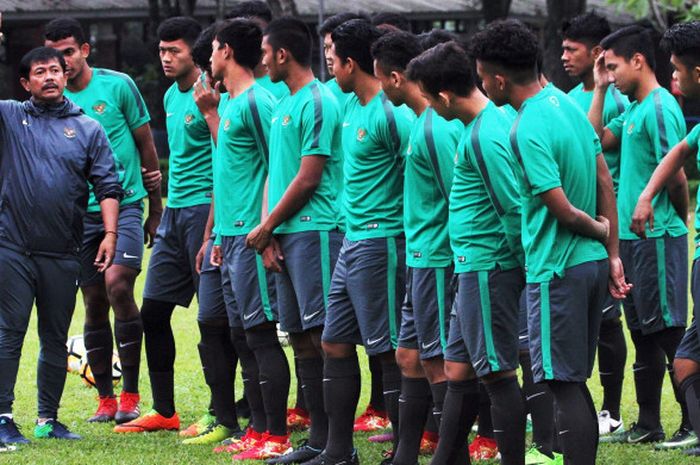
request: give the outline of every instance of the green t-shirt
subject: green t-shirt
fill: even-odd
[[[256,82],[264,88],[273,95],[276,101],[279,101],[286,96],[289,95],[289,89],[285,83],[281,81],[275,83],[270,80],[269,74],[259,78],[256,78]]]
[[[337,204],[337,177],[341,175],[339,112],[336,100],[331,93],[319,80],[315,79],[294,94],[286,96],[276,105],[272,116],[270,132],[270,168],[268,192],[268,210],[272,211],[299,171],[302,157],[309,156],[324,156],[328,158],[323,171],[320,183],[309,201],[296,213],[276,228],[275,233],[293,233],[306,231],[331,230],[337,228],[338,209]]]
[[[700,157],[697,156],[700,152],[698,150],[700,139],[700,124],[696,124],[685,139],[690,148],[696,151],[697,167],[700,169]],[[700,189],[697,196],[695,216],[695,227],[696,233],[694,238],[696,249],[694,255],[694,260],[700,258]]]
[[[195,103],[193,96],[193,87],[183,92],[179,90],[176,82],[168,90],[164,97],[164,106],[166,117],[166,125],[170,152],[169,161],[167,207],[172,208],[182,208],[210,203],[212,187],[212,146],[210,132],[206,121]]]
[[[353,93],[346,93],[342,91],[335,78],[333,78],[328,81],[324,83],[331,91],[335,97],[339,105],[341,112],[341,114],[344,109],[345,103],[352,94]]]
[[[141,174],[141,163],[140,154],[131,132],[149,122],[150,118],[146,105],[138,89],[132,79],[125,74],[106,69],[92,68],[93,75],[86,88],[78,92],[71,92],[67,87],[64,91],[64,95],[83,109],[85,114],[98,121],[104,129],[114,153],[118,177],[125,193],[120,204],[124,205],[138,202],[148,194],[143,185]],[[87,212],[99,212],[100,208],[91,187]]]
[[[683,139],[686,133],[685,121],[681,110],[676,100],[666,89],[659,87],[646,96],[642,102],[634,101],[625,112],[610,122],[607,127],[620,141],[621,164],[618,197],[619,235],[621,240],[638,240],[638,236],[630,230],[633,212],[640,194],[646,186],[658,164],[671,148]],[[654,199],[652,203],[654,210],[654,231],[650,231],[647,224],[647,237],[657,238],[666,235],[677,237],[688,233],[684,220],[679,217],[670,200],[667,190],[663,189]]]
[[[404,198],[404,226],[406,238],[406,264],[414,268],[443,267],[450,265],[452,257],[448,232],[448,200],[452,183],[454,164],[454,155],[463,125],[459,120],[449,122],[438,115],[433,109],[428,107],[414,122],[410,135],[405,157]]]
[[[221,119],[228,104],[230,97],[228,92],[224,92],[220,94],[220,100],[217,108],[217,112],[220,118]],[[218,225],[216,222],[216,198],[214,204],[215,209],[214,218],[214,223],[212,229],[212,235],[217,237],[218,231]],[[214,164],[214,160],[216,156],[217,152],[217,147],[212,136],[211,140],[212,154],[213,158],[212,161],[212,165]]]
[[[271,116],[275,103],[274,96],[258,84],[255,84],[234,98],[229,100],[221,116],[217,139],[217,147],[213,161],[215,206],[215,223],[217,227],[217,245],[221,242],[221,236],[233,236],[246,234],[260,223],[263,191],[268,172],[268,140]]]
[[[346,222],[346,217],[344,209],[344,202],[343,198],[344,194],[344,180],[342,174],[342,167],[344,162],[344,158],[342,150],[342,142],[338,154],[338,161],[341,167],[341,175],[337,177],[337,184],[336,188],[338,197],[338,217],[337,221],[338,227],[341,232],[345,232]],[[343,113],[347,99],[352,94],[343,92],[337,83],[336,79],[334,78],[324,83],[326,86],[331,91],[337,100],[340,113],[340,121],[343,121]]]
[[[571,204],[594,218],[597,207],[597,177],[596,158],[601,152],[600,142],[586,116],[574,100],[553,86],[547,86],[537,94],[527,99],[521,107],[510,133],[511,148],[525,170],[521,196],[523,221],[522,241],[525,254],[528,283],[548,282],[555,276],[563,277],[566,269],[584,263],[607,258],[607,251],[601,242],[575,233],[559,223],[541,199],[540,195],[554,188],[561,188]]]
[[[521,238],[521,210],[520,187],[522,180],[522,171],[512,151],[509,140],[509,132],[514,119],[506,108],[499,108],[490,102],[462,132],[457,151],[453,182],[450,197],[449,230],[455,265],[455,272],[462,272],[494,270],[497,266],[505,270],[523,266],[524,260]]]
[[[395,236],[403,232],[403,180],[404,160],[410,132],[415,115],[407,106],[394,107],[384,93],[381,91],[363,106],[355,94],[348,99],[344,112],[343,133],[342,139],[345,158],[344,169],[344,205],[346,216],[346,238],[354,241],[371,238]]]
[[[607,125],[615,118],[624,112],[629,105],[629,99],[618,91],[615,86],[609,85],[604,101],[603,115],[603,125]],[[617,147],[616,149],[605,151],[604,154],[612,179],[615,193],[618,193],[619,183],[620,159],[620,151]],[[567,94],[573,98],[585,113],[588,113],[592,102],[594,92],[585,90],[582,82]]]

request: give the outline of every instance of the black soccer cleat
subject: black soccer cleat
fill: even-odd
[[[268,459],[264,462],[268,465],[280,465],[297,464],[309,461],[320,455],[323,451],[320,449],[314,448],[308,445],[308,440],[304,440],[299,445],[299,446],[289,453],[276,457]]]
[[[353,449],[351,455],[346,457],[338,458],[329,457],[324,451],[314,458],[306,462],[304,462],[300,465],[359,465],[359,458],[356,449]]]

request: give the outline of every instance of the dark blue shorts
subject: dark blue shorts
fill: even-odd
[[[519,351],[529,351],[529,339],[527,319],[527,294],[525,288],[521,294],[519,305],[520,303],[519,316]]]
[[[442,356],[447,343],[447,337],[449,333],[449,315],[453,301],[452,283],[453,273],[453,266],[438,268],[408,268],[406,278],[406,295],[402,306],[401,325],[398,346],[419,351],[421,360]]]
[[[228,319],[227,308],[231,304],[227,301],[222,288],[222,276],[220,268],[215,266],[211,265],[210,260],[214,239],[213,234],[208,242],[199,277],[198,290],[197,294],[199,306],[197,320],[200,322],[215,325],[219,325]],[[229,327],[241,327],[234,321],[229,321]]]
[[[113,264],[128,267],[140,271],[144,251],[143,212],[142,204],[140,203],[125,205],[120,207],[117,231],[118,235],[115,255]],[[81,288],[101,283],[104,279],[103,273],[99,273],[94,265],[95,260],[99,246],[104,237],[104,227],[101,213],[88,213],[84,219],[84,233],[82,246],[79,254],[81,266],[79,281]]]
[[[699,260],[694,260],[691,275],[691,291],[694,303],[693,315],[693,319],[686,332],[679,346],[676,351],[675,358],[690,359],[700,364],[700,334],[698,330],[698,314],[697,307],[700,302],[700,270],[698,267]]]
[[[643,240],[620,240],[620,252],[628,282],[635,284],[631,292],[624,302],[625,319],[630,330],[640,331],[644,334],[651,334],[670,327],[685,327],[687,323],[688,263],[687,235],[673,238],[669,237],[655,238]]]
[[[542,283],[527,283],[528,323],[533,374],[535,382],[553,380],[571,382],[584,382],[590,377],[595,358],[602,315],[602,306],[608,292],[609,263],[608,259],[588,262],[566,269],[563,277],[555,277],[550,281]]]
[[[265,270],[261,256],[253,249],[247,248],[245,243],[246,235],[223,236],[221,246],[223,261],[221,269],[223,292],[227,303],[236,303],[232,305],[227,305],[227,312],[229,316],[229,322],[239,322],[244,329],[249,329],[268,322],[277,321],[278,316],[276,294],[273,275]]]
[[[299,333],[312,328],[323,326],[328,302],[331,279],[336,263],[343,236],[339,231],[311,231],[277,235],[284,259],[281,273],[274,273],[279,313],[280,330],[291,333]]]
[[[455,329],[450,328],[450,339],[445,356],[446,360],[457,362],[470,362],[479,378],[492,373],[517,369],[519,362],[519,345],[518,341],[519,327],[520,300],[525,283],[524,271],[520,268],[508,270],[479,271],[460,273],[454,321]],[[464,353],[468,354],[468,359],[464,360]],[[467,350],[459,349],[460,344]]]
[[[170,208],[166,207],[160,224],[157,231],[153,249],[148,267],[145,285],[143,293],[144,298],[173,303],[185,307],[189,306],[199,284],[199,277],[195,269],[195,258],[201,246],[210,207],[209,205],[197,205],[192,207],[180,208]],[[205,256],[205,262],[209,261],[209,256]]]
[[[376,355],[396,349],[401,321],[401,306],[405,293],[405,237],[376,238],[356,241],[344,239],[332,280],[328,301],[328,307],[322,341],[332,343],[363,344],[368,355]]]

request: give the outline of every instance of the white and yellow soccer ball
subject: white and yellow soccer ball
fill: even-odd
[[[96,386],[93,374],[86,357],[84,357],[79,368],[79,374],[83,383],[88,387],[96,387]],[[119,384],[122,374],[121,366],[118,354],[114,351],[112,362],[112,380],[115,387]]]
[[[67,359],[67,372],[76,374],[79,373],[83,358],[85,358],[85,347],[83,337],[82,335],[77,335],[69,338],[66,343],[68,356]]]

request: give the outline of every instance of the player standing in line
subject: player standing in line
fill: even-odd
[[[117,250],[113,266],[103,274],[97,272],[93,263],[96,251],[105,234],[99,212],[99,206],[92,195],[89,200],[81,256],[80,286],[83,293],[86,310],[84,332],[86,350],[99,394],[99,405],[95,415],[88,421],[106,421],[127,422],[139,416],[138,382],[143,328],[142,319],[134,298],[134,283],[141,269],[144,242],[152,246],[162,213],[162,205],[159,179],[147,190],[142,181],[142,172],[159,172],[159,164],[149,123],[150,118],[144,101],[132,79],[127,75],[106,69],[92,68],[87,62],[90,52],[90,46],[79,23],[73,18],[57,18],[45,26],[45,45],[62,52],[66,63],[67,86],[64,94],[103,126],[114,152],[118,175],[125,193],[120,205]],[[118,406],[114,396],[112,380],[112,331],[109,319],[110,305],[115,313],[114,337],[122,366],[123,387]],[[142,226],[143,198],[148,195],[148,217]]]
[[[675,98],[658,83],[654,72],[655,64],[654,45],[649,32],[639,26],[631,26],[616,31],[601,42],[604,53],[597,61],[595,71],[596,88],[588,116],[599,135],[604,150],[619,148],[621,155],[618,196],[620,221],[620,252],[629,281],[636,285],[624,305],[625,317],[635,348],[634,374],[639,417],[629,430],[616,432],[609,440],[618,442],[643,443],[663,441],[665,436],[660,420],[661,393],[666,366],[664,358],[671,364],[687,323],[688,252],[686,223],[688,204],[688,187],[683,169],[678,171],[654,200],[656,215],[655,228],[638,237],[630,228],[634,208],[654,169],[671,148],[685,137],[686,129],[683,114]],[[623,114],[603,126],[604,100],[608,87],[612,84],[634,101]],[[677,432],[662,447],[674,447],[683,443],[693,434],[684,401],[672,376],[672,364],[668,368],[676,397],[682,411],[682,422]]]
[[[566,462],[576,465],[594,465],[597,452],[598,438],[597,415],[586,382],[592,372],[604,300],[609,290],[615,298],[623,298],[631,286],[624,282],[624,271],[618,254],[617,213],[612,181],[596,134],[577,104],[568,96],[552,86],[542,87],[538,78],[537,59],[540,54],[536,36],[521,22],[500,20],[472,38],[472,51],[480,80],[489,97],[499,106],[508,103],[519,112],[509,136],[512,150],[523,168],[522,199],[523,230],[522,241],[525,254],[529,337],[534,382],[546,382],[555,398],[557,424]]]

